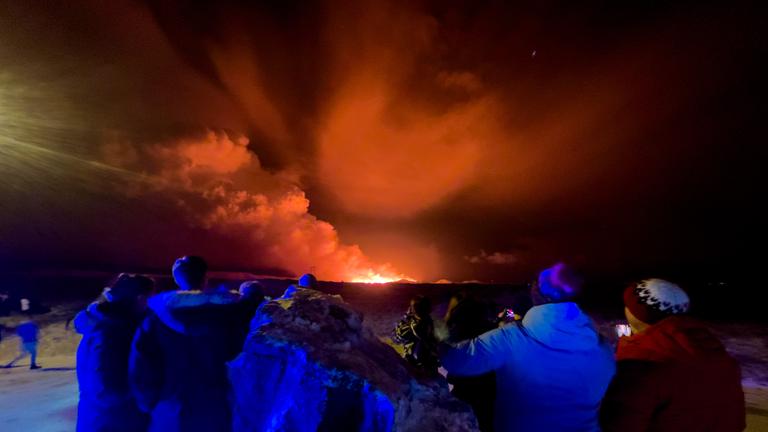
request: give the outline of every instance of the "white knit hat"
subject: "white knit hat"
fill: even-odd
[[[627,288],[624,294],[624,301],[626,306],[632,313],[636,317],[644,322],[651,323],[657,322],[667,316],[686,313],[689,309],[690,305],[690,300],[686,292],[677,285],[668,281],[660,279],[647,279]]]

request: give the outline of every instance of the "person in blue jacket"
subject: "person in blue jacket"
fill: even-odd
[[[456,345],[441,344],[440,359],[443,366],[450,374],[470,376],[483,374],[492,371],[496,371],[497,393],[494,413],[494,431],[599,431],[598,414],[601,400],[615,371],[615,365],[611,348],[599,335],[592,321],[573,300],[580,288],[580,279],[566,266],[559,264],[542,272],[531,290],[535,306],[528,311],[523,319]]]
[[[225,432],[231,430],[230,385],[228,380],[226,364],[237,356],[242,350],[253,308],[236,293],[207,288],[206,278],[207,264],[201,257],[185,256],[177,260],[173,267],[173,276],[180,290],[161,293],[149,300],[149,314],[137,331],[131,350],[129,374],[132,388],[140,408],[151,415],[149,432],[175,432],[208,431]]]
[[[153,292],[154,283],[151,279],[139,275],[121,274],[99,299],[77,314],[74,320],[75,330],[83,336],[77,351],[77,373],[80,396],[78,406],[77,432],[142,432],[146,430],[149,418],[139,410],[128,385],[128,362],[132,339],[139,324],[145,314],[147,299]]]
[[[29,355],[30,357],[30,369],[33,370],[42,368],[36,363],[37,354],[39,327],[33,320],[27,320],[16,326],[16,332],[20,339],[21,340],[20,351],[19,355],[6,365],[5,368],[11,368],[20,360]]]

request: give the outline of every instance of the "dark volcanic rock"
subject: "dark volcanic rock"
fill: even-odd
[[[414,378],[402,358],[390,347],[379,340],[363,322],[363,316],[339,298],[315,291],[298,289],[290,298],[281,298],[262,305],[253,320],[243,353],[230,364],[229,374],[233,385],[235,431],[463,431],[477,431],[476,421],[469,407],[450,396],[445,381],[423,381]]]

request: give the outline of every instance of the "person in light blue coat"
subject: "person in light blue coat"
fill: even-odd
[[[615,366],[612,349],[596,330],[592,321],[573,301],[580,288],[580,279],[566,266],[559,264],[542,272],[532,290],[534,305],[521,321],[488,332],[476,338],[455,345],[441,344],[440,361],[449,373],[459,376],[479,375],[492,371],[496,371],[497,389],[494,422],[495,431],[523,432],[528,431],[599,431],[598,415],[600,403],[615,372]]]

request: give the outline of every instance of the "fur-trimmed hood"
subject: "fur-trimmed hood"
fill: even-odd
[[[204,335],[215,331],[220,327],[230,325],[232,321],[242,317],[243,304],[239,302],[240,297],[237,293],[228,291],[214,291],[210,292],[198,291],[172,291],[159,294],[149,299],[149,308],[163,324],[178,333],[193,335]]]
[[[73,321],[74,328],[79,333],[84,335],[93,332],[97,325],[102,322],[110,319],[99,310],[99,303],[93,303],[89,304],[87,308],[76,315]]]
[[[73,321],[75,330],[79,333],[85,335],[95,332],[104,326],[126,326],[131,325],[136,326],[140,319],[140,316],[132,315],[107,303],[93,302],[87,308],[76,315]]]

